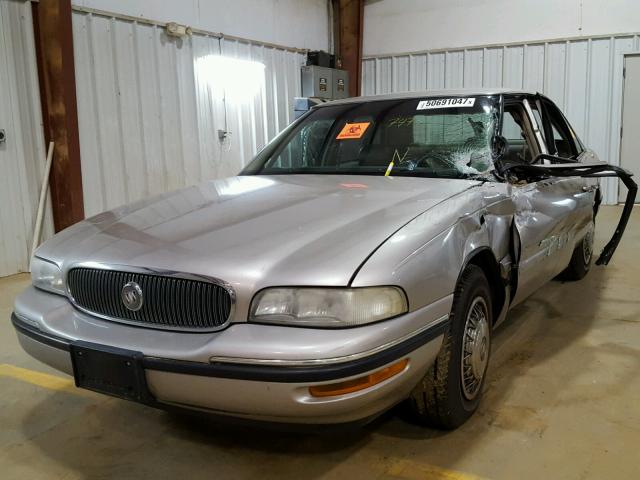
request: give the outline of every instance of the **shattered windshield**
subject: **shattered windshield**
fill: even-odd
[[[316,109],[269,146],[244,170],[242,174],[302,174],[306,173],[345,174],[368,174],[465,178],[489,173],[493,168],[491,153],[491,142],[498,116],[497,98],[485,96],[411,99],[377,101],[329,106]]]

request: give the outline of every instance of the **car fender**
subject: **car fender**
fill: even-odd
[[[464,267],[480,252],[486,250],[490,252],[507,280],[511,269],[512,227],[514,207],[511,201],[509,185],[488,182],[445,201],[414,219],[393,235],[370,256],[354,277],[351,286],[367,286],[385,284],[398,285],[404,289],[408,297],[410,310],[415,310],[448,296],[452,298],[455,286]],[[506,288],[503,283],[497,288]]]

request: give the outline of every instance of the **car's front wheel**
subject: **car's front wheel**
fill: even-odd
[[[475,265],[470,265],[464,270],[455,292],[449,327],[445,335],[441,349],[435,362],[418,385],[413,390],[407,402],[410,416],[420,424],[446,429],[453,429],[464,423],[477,409],[480,401],[489,359],[491,343],[492,309],[490,289],[483,271]]]
[[[580,280],[586,276],[590,269],[593,257],[594,243],[594,228],[592,224],[588,232],[576,246],[569,264],[565,270],[560,275],[561,280],[575,281]]]

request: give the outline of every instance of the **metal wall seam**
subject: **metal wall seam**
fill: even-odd
[[[229,38],[196,33],[186,38],[169,37],[160,25],[103,13],[97,14],[74,8],[73,19],[78,106],[85,206],[87,216],[152,195],[194,184],[204,180],[234,175],[249,162],[253,155],[293,119],[293,97],[300,95],[299,69],[304,60],[302,53]],[[216,62],[222,56],[239,60],[232,67],[241,72],[249,70],[264,73],[251,98],[235,98],[227,89],[233,89],[233,81],[223,80],[229,69]],[[218,130],[230,132],[223,142],[218,139]]]
[[[615,164],[619,164],[619,137],[622,90],[622,53],[640,50],[640,35],[632,34],[586,37],[497,45],[474,46],[463,49],[447,49],[366,57],[363,61],[362,90],[368,95],[387,93],[409,89],[415,91],[445,88],[501,87],[539,91],[547,95],[560,105],[583,141],[597,152],[601,159]],[[618,195],[616,179],[604,179],[602,183],[605,204],[616,204]],[[425,64],[425,82],[414,76],[417,68],[404,67],[403,58],[411,58],[413,65]]]

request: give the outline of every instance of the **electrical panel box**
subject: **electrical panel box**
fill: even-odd
[[[341,70],[314,65],[302,66],[302,96],[326,99],[336,99],[348,97],[348,72]]]
[[[345,70],[333,69],[333,98],[336,99],[346,98],[349,97],[349,81],[348,72]]]
[[[302,66],[302,97],[311,97],[329,99],[333,99],[333,73],[331,68],[314,65]]]

